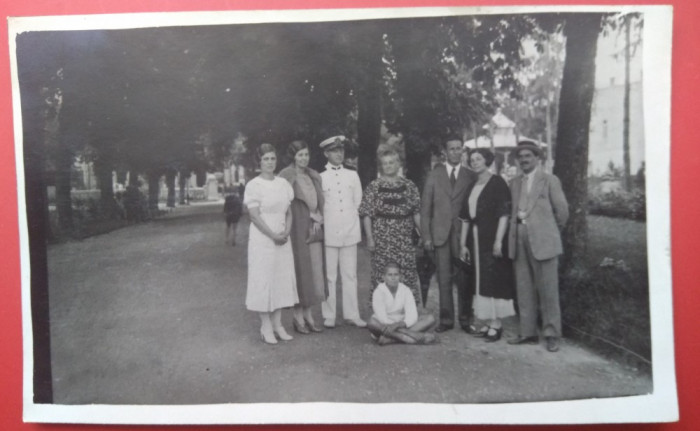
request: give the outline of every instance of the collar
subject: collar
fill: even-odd
[[[329,171],[334,170],[336,171],[344,169],[343,165],[336,166],[332,164],[330,162],[326,164],[325,168]]]
[[[538,169],[537,165],[530,173],[527,173],[523,172],[523,177],[524,179],[529,181],[530,178],[534,178],[538,170]]]
[[[454,165],[454,166],[447,162],[445,164],[446,168],[447,166],[448,173],[450,173],[455,170],[459,171],[459,166],[460,168],[461,164]]]

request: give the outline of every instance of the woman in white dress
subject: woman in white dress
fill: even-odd
[[[261,171],[260,175],[249,182],[245,190],[244,203],[248,209],[251,222],[248,249],[248,279],[246,301],[246,306],[249,310],[259,312],[261,319],[261,339],[268,344],[277,344],[277,338],[286,341],[293,339],[281,325],[281,316],[282,308],[291,307],[298,302],[292,247],[289,241],[289,236],[292,225],[292,216],[290,205],[294,197],[293,189],[287,181],[274,175],[277,159],[275,148],[270,144],[261,144],[256,153]]]

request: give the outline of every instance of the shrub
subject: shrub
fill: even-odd
[[[566,335],[585,340],[589,345],[607,355],[626,360],[634,365],[642,367],[651,360],[651,347],[648,284],[646,275],[630,270],[618,262],[612,265],[603,265],[585,270],[571,271],[562,277],[561,288],[562,319]]]
[[[617,190],[605,192],[593,192],[589,193],[589,213],[595,215],[600,215],[618,218],[625,218],[640,221],[646,221],[646,201],[644,189],[636,189],[631,192],[627,192],[622,190]]]

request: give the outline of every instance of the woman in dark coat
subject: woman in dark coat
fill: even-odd
[[[299,302],[294,308],[294,327],[297,332],[304,334],[312,332],[322,332],[321,327],[315,324],[312,312],[312,307],[321,303],[326,297],[323,246],[322,214],[323,202],[323,195],[320,176],[315,170],[308,168],[309,160],[309,152],[307,144],[302,141],[294,141],[289,145],[288,154],[294,161],[280,172],[279,176],[289,181],[294,191],[294,199],[291,204],[292,218],[292,228],[290,236],[293,250]]]
[[[468,331],[474,335],[484,337],[488,343],[500,340],[502,333],[501,319],[515,314],[513,303],[514,293],[514,277],[512,263],[508,258],[506,233],[510,211],[511,197],[507,184],[500,176],[492,174],[489,169],[494,159],[493,152],[482,148],[472,151],[469,158],[470,166],[478,174],[477,181],[469,187],[460,214],[462,222],[460,259],[471,262],[470,278],[476,292],[473,303],[475,317],[486,322],[480,330],[473,326]]]

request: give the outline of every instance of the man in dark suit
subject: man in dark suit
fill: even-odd
[[[514,263],[520,319],[520,326],[518,338],[507,341],[511,344],[538,344],[537,327],[537,316],[539,307],[542,323],[542,334],[545,338],[547,350],[551,352],[558,352],[561,333],[561,320],[558,281],[558,257],[563,251],[560,231],[565,225],[569,215],[568,204],[557,177],[543,172],[539,165],[540,149],[533,141],[524,141],[517,143],[516,156],[523,173],[515,177],[510,184],[512,200],[509,237],[509,254]]]
[[[470,184],[475,181],[475,174],[461,165],[463,147],[462,138],[455,136],[447,139],[444,145],[444,150],[447,164],[438,164],[428,175],[423,191],[421,206],[421,228],[425,250],[434,253],[437,269],[437,277],[439,288],[439,305],[440,309],[439,324],[436,328],[436,332],[443,332],[453,328],[455,322],[453,292],[453,283],[457,283],[458,319],[461,327],[468,331],[472,313],[473,292],[471,286],[466,286],[460,270],[453,263],[459,256],[459,240],[461,225],[458,215]]]

